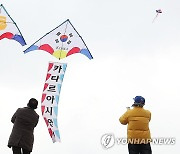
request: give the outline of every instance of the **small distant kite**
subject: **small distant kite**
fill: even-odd
[[[90,52],[82,38],[68,19],[67,20],[46,34],[38,40],[23,52],[26,53],[27,53],[34,50],[43,50],[49,53],[60,60],[61,59],[76,53],[80,53],[84,55],[90,59],[94,59],[93,58]]]
[[[155,18],[154,18],[152,23],[154,23],[155,19],[159,16],[158,15],[162,13],[162,11],[163,10],[159,9],[157,11],[156,9],[156,14]]]
[[[5,38],[12,40],[14,40],[18,42],[23,46],[27,44],[26,43],[17,25],[14,21],[10,16],[2,4],[0,6],[0,40],[1,40]]]

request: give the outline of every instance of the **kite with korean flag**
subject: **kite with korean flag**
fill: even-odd
[[[24,51],[24,53],[27,53],[31,51],[40,50],[45,51],[50,54],[61,60],[61,59],[76,53],[80,53],[80,54],[85,56],[90,59],[94,59],[93,58],[90,52],[82,38],[68,19],[58,26],[46,34]],[[60,134],[58,126],[58,110],[59,98],[63,80],[67,65],[66,63],[53,62],[49,62],[47,75],[46,78],[43,90],[41,103],[41,107],[42,115],[46,124],[48,128],[48,131],[53,142],[53,143],[61,141]]]
[[[0,40],[1,40],[5,38],[12,40],[14,40],[20,43],[22,46],[26,45],[26,43],[17,25],[14,21],[10,16],[3,5],[1,3],[0,8]]]
[[[41,50],[45,51],[59,59],[59,60],[66,57],[76,53],[79,53],[84,55],[90,59],[94,59],[93,58],[91,54],[84,41],[77,31],[71,23],[69,19],[67,19],[67,20],[46,34],[38,40],[23,52],[26,53],[27,53],[34,50]]]

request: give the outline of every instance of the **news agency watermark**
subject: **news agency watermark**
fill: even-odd
[[[108,134],[106,134],[102,135],[101,140],[101,144],[104,149],[108,149],[113,147],[115,144],[120,145],[125,145],[129,143],[133,144],[136,143],[140,144],[144,144],[148,142],[150,142],[152,146],[153,145],[175,145],[176,141],[176,138],[172,137],[159,137],[148,139],[128,139],[124,137],[117,137],[117,138],[113,135],[115,134],[110,133]]]

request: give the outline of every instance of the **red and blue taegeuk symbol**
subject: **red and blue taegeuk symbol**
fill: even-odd
[[[66,35],[62,35],[60,38],[60,39],[62,42],[66,42],[68,40],[68,36]]]

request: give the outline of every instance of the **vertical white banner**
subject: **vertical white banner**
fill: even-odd
[[[53,143],[56,142],[60,142],[60,134],[59,132],[57,119],[58,113],[58,109],[59,97],[63,80],[65,71],[67,66],[67,64],[63,63],[53,62],[49,62],[48,70],[44,87],[42,95],[41,106],[42,115],[48,128],[49,133],[52,139]]]

